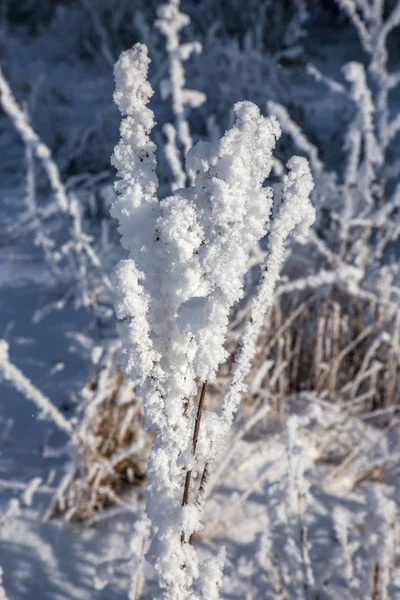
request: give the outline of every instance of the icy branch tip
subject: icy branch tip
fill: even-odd
[[[249,101],[242,101],[236,103],[233,108],[233,110],[235,117],[235,127],[241,128],[247,124],[252,124],[255,126],[260,126],[260,122],[264,127],[268,127],[271,132],[277,140],[281,134],[281,129],[278,121],[275,116],[270,116],[266,118],[261,116],[260,110],[258,106]]]
[[[151,61],[148,55],[148,50],[146,45],[138,43],[131,49],[122,52],[114,68],[115,90],[113,98],[119,109],[123,115],[131,115],[136,112],[138,105],[142,106],[147,103],[153,94],[153,91],[147,79],[148,68]]]
[[[306,158],[298,156],[294,156],[288,161],[287,166],[289,170],[288,174],[284,177],[285,195],[285,200],[284,204],[281,208],[281,215],[284,220],[291,220],[296,233],[301,236],[307,236],[310,229],[316,218],[316,212],[310,200],[310,195],[314,187],[314,184],[310,169],[309,164]]]

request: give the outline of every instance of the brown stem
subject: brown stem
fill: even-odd
[[[192,471],[190,470],[186,472],[186,474],[185,483],[183,496],[182,501],[182,506],[184,506],[188,504],[189,500],[189,491]]]
[[[197,412],[194,432],[193,439],[193,455],[195,455],[196,450],[198,441],[200,426],[201,418],[206,394],[207,384],[206,380],[202,385],[201,393]]]
[[[207,462],[204,467],[202,476],[199,488],[199,492],[200,496],[204,493],[206,480],[207,479],[208,471],[208,462]]]
[[[378,600],[379,596],[379,584],[380,574],[379,563],[376,563],[373,575],[373,581],[372,585],[373,585],[371,600]]]
[[[199,435],[200,425],[204,404],[206,393],[207,385],[207,381],[203,382],[199,401],[194,430],[192,448],[193,456],[195,456]],[[189,500],[189,494],[191,479],[192,471],[188,470],[186,473],[184,489],[182,501],[181,505],[184,506],[188,504]],[[184,543],[184,536],[182,532],[181,538],[181,542]],[[192,534],[190,538],[189,542],[192,543],[191,541],[195,534]],[[202,481],[203,483],[204,471],[203,473]]]

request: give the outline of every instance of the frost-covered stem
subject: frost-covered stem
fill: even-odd
[[[259,537],[259,546],[256,556],[266,576],[268,582],[271,586],[274,596],[273,595],[274,600],[285,600],[285,596],[282,584],[282,580],[279,565],[274,556],[274,551],[272,541],[271,529],[271,524],[268,512],[266,512],[264,517],[266,525],[265,525],[263,534]]]
[[[376,83],[377,89],[376,105],[377,119],[377,136],[383,152],[386,153],[392,137],[389,106],[389,94],[393,87],[393,81],[388,72],[388,36],[400,23],[400,2],[398,1],[385,21],[383,17],[384,6],[382,1],[379,11],[375,15],[375,21],[372,26],[370,36],[372,48],[370,53],[371,59],[369,70]]]
[[[177,189],[185,187],[186,183],[186,174],[183,168],[182,162],[177,143],[176,128],[172,125],[168,123],[163,126],[163,131],[166,137],[167,141],[165,145],[165,154],[174,178],[174,180],[171,186],[173,191]]]
[[[113,288],[109,276],[103,272],[101,261],[91,243],[92,238],[84,232],[82,227],[81,210],[79,202],[75,194],[71,194],[68,209],[72,252],[71,263],[76,265],[76,268],[80,275],[78,278],[83,287],[88,287],[87,282],[88,265],[98,272],[105,289],[113,293]]]
[[[12,520],[20,514],[20,504],[18,499],[13,498],[9,502],[5,513],[0,515],[0,537],[3,528],[7,526]],[[0,600],[8,600],[3,584],[3,570],[0,565]],[[26,488],[25,483],[22,487]]]
[[[285,242],[292,231],[300,227],[304,234],[315,219],[315,211],[308,200],[313,187],[313,183],[307,161],[299,157],[294,157],[289,161],[288,166],[291,170],[284,180],[283,203],[271,225],[271,230],[269,236],[269,253],[266,260],[263,277],[256,295],[251,304],[250,313],[232,369],[232,379],[228,386],[223,400],[221,413],[229,429],[243,393],[246,389],[245,379],[250,372],[259,333],[268,310],[272,305],[274,292],[285,257]]]
[[[207,380],[202,385],[200,397],[196,417],[194,430],[193,437],[193,456],[196,457],[196,450],[199,436],[201,419],[205,401],[207,385]],[[187,505],[189,502],[190,487],[192,471],[190,468],[186,473],[182,505],[183,506]],[[189,543],[193,545],[194,537],[194,533],[192,533],[189,539]],[[184,534],[182,534],[182,541],[184,541]],[[205,470],[203,474],[204,477]]]
[[[356,583],[354,570],[352,562],[352,557],[351,548],[349,542],[349,531],[350,527],[349,520],[349,516],[345,509],[341,507],[335,507],[333,511],[333,523],[336,535],[340,545],[340,557],[343,564],[344,575],[346,580],[349,581],[351,586],[357,587],[358,586],[353,584]]]
[[[0,374],[5,380],[9,382],[21,393],[28,399],[33,401],[41,411],[43,415],[50,418],[58,427],[62,429],[70,435],[73,435],[73,429],[70,423],[45,395],[44,396],[20,370],[10,362],[8,352],[8,343],[4,340],[0,340]]]
[[[147,518],[143,515],[142,519],[136,521],[134,528],[134,535],[131,543],[132,555],[132,567],[131,580],[128,594],[129,600],[139,600],[144,587],[144,571],[145,561],[144,557],[149,535],[150,524]]]
[[[35,216],[37,211],[36,196],[36,178],[34,161],[33,154],[33,150],[29,146],[25,146],[26,172],[26,187],[25,202],[29,217]]]
[[[198,441],[200,428],[201,418],[205,400],[206,394],[207,384],[206,380],[202,385],[200,397],[196,419],[194,432],[193,439],[193,455],[195,455]]]
[[[375,109],[371,93],[367,85],[365,71],[363,65],[350,61],[343,69],[346,80],[350,83],[350,96],[354,104],[356,113],[354,119],[347,132],[344,147],[347,152],[347,162],[344,175],[343,208],[340,231],[341,251],[341,258],[345,259],[349,253],[349,239],[352,222],[359,212],[361,217],[367,214],[374,208],[376,201],[374,190],[377,177],[377,168],[382,164],[383,156],[374,132],[374,123]],[[360,252],[358,258],[357,265],[364,267],[367,259],[367,253]],[[361,212],[357,204],[358,198],[355,192],[356,188],[361,196],[363,204]],[[371,228],[367,228],[364,233],[367,239]]]
[[[371,92],[367,85],[364,67],[358,63],[352,62],[345,65],[344,70],[345,77],[351,86],[351,96],[356,108],[356,117],[354,122],[347,132],[345,148],[348,152],[348,161],[345,176],[345,187],[350,188],[358,183],[367,208],[373,205],[374,200],[371,190],[376,179],[376,168],[383,163],[382,149],[379,145],[374,132],[374,119],[375,109]],[[351,219],[355,214],[345,214],[344,219]],[[346,194],[351,194],[352,190],[346,190]]]
[[[26,144],[25,153],[27,170],[26,183],[26,191],[25,200],[29,219],[31,219],[36,233],[35,238],[35,244],[39,245],[48,264],[56,277],[58,278],[62,277],[62,273],[57,264],[57,261],[53,251],[55,245],[54,240],[48,237],[38,213],[38,209],[36,201],[36,181],[34,160],[32,147]]]
[[[339,94],[345,97],[348,95],[346,88],[342,84],[331,78],[325,75],[313,64],[309,64],[307,67],[307,73],[311,75],[316,81],[324,84],[332,93]]]
[[[31,126],[25,113],[19,106],[14,97],[0,67],[0,101],[3,109],[13,122],[15,127],[20,134],[25,144],[30,147],[41,162],[48,177],[60,210],[66,212],[68,208],[68,199],[62,182],[57,164],[54,161],[50,150],[47,145],[43,142]]]
[[[197,504],[200,509],[201,509],[204,498],[205,489],[207,480],[208,474],[209,463],[207,461],[203,468],[203,472],[201,478],[198,493]],[[189,539],[189,545],[193,545],[195,539],[196,533],[197,532],[193,531],[190,536]]]
[[[400,25],[400,2],[396,3],[385,19],[384,12],[384,1],[379,1],[372,9],[366,0],[357,3],[353,0],[336,0],[337,4],[347,15],[358,33],[362,46],[370,58],[369,71],[376,84],[376,95],[374,101],[377,118],[377,138],[384,156],[392,139],[393,125],[390,121],[389,100],[389,93],[399,82],[398,78],[388,73],[388,51],[387,47],[389,34]]]
[[[9,501],[9,502],[5,513],[0,515],[0,533],[2,529],[12,522],[14,518],[20,515],[20,501],[14,498]]]
[[[192,142],[188,125],[186,118],[183,94],[185,79],[184,70],[181,59],[179,34],[180,30],[189,23],[189,17],[179,10],[180,0],[170,0],[170,2],[160,7],[159,16],[160,17],[156,23],[160,30],[166,37],[169,62],[170,79],[172,102],[174,112],[176,119],[178,138],[183,147],[185,154],[192,146]]]
[[[194,430],[193,437],[193,448],[192,446],[193,455],[195,458],[200,428],[201,418],[203,410],[206,393],[207,381],[205,381],[202,385],[200,397],[196,417]],[[182,502],[182,507],[189,503],[189,496],[191,476],[192,471],[188,470],[186,475],[185,482],[184,492]]]
[[[78,201],[72,194],[69,199],[58,168],[53,158],[51,151],[31,126],[27,115],[19,106],[0,67],[0,102],[5,112],[9,117],[20,135],[26,147],[26,154],[28,162],[28,169],[33,170],[32,157],[32,152],[41,163],[48,178],[59,209],[66,217],[71,236],[70,240],[61,248],[60,254],[66,254],[71,270],[76,277],[79,273],[82,285],[86,287],[87,269],[87,262],[99,272],[105,288],[111,291],[112,287],[108,276],[102,273],[101,263],[90,243],[91,238],[82,231],[81,221]],[[51,253],[52,241],[45,235],[36,210],[35,215],[36,226],[38,233],[38,240],[53,271],[58,277],[63,278],[63,274],[56,264],[55,253]],[[32,187],[31,174],[28,170],[28,201],[33,209],[35,206],[34,191]]]
[[[245,381],[251,370],[252,362],[255,354],[257,341],[268,310],[272,305],[274,297],[274,292],[285,257],[285,241],[294,230],[298,230],[305,235],[315,219],[315,211],[309,200],[313,186],[313,182],[307,160],[300,157],[293,157],[288,163],[290,173],[285,176],[282,193],[282,203],[271,225],[269,236],[269,251],[265,264],[263,277],[256,294],[251,304],[250,312],[231,371],[232,378],[226,388],[221,408],[219,412],[223,426],[218,432],[218,440],[213,440],[221,452],[242,397],[247,388]],[[199,501],[203,502],[212,483],[212,478],[208,478],[204,484],[204,491]],[[211,465],[220,454],[216,454],[209,459]]]
[[[358,5],[365,9],[367,5],[367,1],[357,2],[354,0],[336,0],[339,6],[347,15],[358,33],[361,42],[365,51],[369,53],[371,50],[371,41],[369,32],[366,24],[363,18],[365,18],[365,11],[361,17],[357,11]]]
[[[163,129],[167,137],[166,156],[175,179],[172,185],[173,190],[184,187],[188,176],[185,171],[181,154],[185,157],[188,151],[193,146],[187,116],[187,107],[198,107],[205,101],[205,97],[202,93],[192,90],[185,89],[185,74],[183,62],[187,60],[193,52],[201,53],[201,43],[195,43],[180,44],[180,30],[190,23],[189,16],[180,11],[180,0],[169,0],[169,2],[158,8],[157,13],[158,18],[155,23],[158,28],[165,37],[169,64],[169,81],[162,81],[162,91],[164,96],[171,95],[173,112],[175,116],[175,127],[170,124],[166,124]],[[193,181],[189,174],[189,181]]]
[[[299,278],[280,285],[279,286],[276,291],[276,295],[280,296],[297,291],[318,289],[326,286],[339,285],[345,288],[347,284],[351,281],[353,285],[359,283],[363,276],[363,271],[360,269],[347,264],[331,271],[322,269],[314,275],[310,275],[303,278]]]
[[[277,118],[283,131],[292,138],[299,150],[305,153],[309,161],[314,176],[318,176],[323,173],[324,169],[323,163],[319,157],[318,148],[310,142],[297,123],[293,120],[285,107],[277,103],[270,101],[267,106],[269,113],[275,115]]]
[[[302,447],[299,452],[296,448],[297,429],[298,421],[297,417],[293,415],[288,419],[287,428],[287,449],[288,471],[287,509],[288,523],[289,527],[299,547],[303,572],[305,596],[307,597],[311,587],[314,585],[314,580],[309,553],[306,525],[304,521],[304,516],[306,505],[308,498],[308,486],[304,474],[304,468],[302,452]]]

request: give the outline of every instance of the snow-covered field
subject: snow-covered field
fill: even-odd
[[[0,149],[0,569],[0,599],[101,599],[386,600],[400,598],[399,504],[400,402],[400,252],[399,59],[400,3],[393,0],[333,0],[323,3],[301,0],[252,0],[244,10],[242,0],[171,0],[165,5],[158,0],[22,0],[4,3],[0,27]]]

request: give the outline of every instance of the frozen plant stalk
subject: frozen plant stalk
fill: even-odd
[[[193,53],[200,53],[202,48],[199,42],[180,44],[180,30],[190,23],[190,18],[184,13],[180,11],[180,0],[169,0],[169,2],[160,6],[157,10],[157,19],[155,23],[157,27],[166,39],[166,47],[169,59],[169,78],[162,81],[161,90],[163,97],[171,96],[173,110],[175,117],[175,126],[167,122],[162,128],[168,140],[165,149],[167,159],[174,177],[174,181],[172,185],[173,190],[185,187],[187,176],[181,160],[192,146],[192,142],[187,117],[188,109],[198,107],[205,102],[205,95],[198,91],[185,88],[185,77],[184,62],[188,60]]]
[[[187,152],[187,167],[194,185],[160,201],[156,197],[158,185],[156,174],[155,146],[148,137],[155,119],[146,105],[153,93],[146,77],[149,61],[146,47],[140,44],[122,54],[115,67],[116,92],[114,97],[122,114],[121,139],[111,159],[118,171],[117,198],[111,212],[118,219],[122,245],[129,251],[129,258],[119,263],[115,273],[116,308],[125,355],[125,371],[137,384],[137,392],[143,396],[146,424],[155,437],[148,468],[147,512],[156,533],[149,554],[159,576],[160,596],[165,600],[208,599],[218,598],[223,561],[223,552],[212,569],[208,563],[200,566],[195,548],[188,543],[193,533],[201,527],[202,505],[190,502],[190,492],[183,503],[182,494],[186,474],[205,462],[211,462],[220,448],[235,409],[252,349],[251,341],[257,333],[253,328],[243,343],[245,361],[236,374],[235,402],[225,402],[222,414],[203,412],[199,440],[193,444],[196,416],[197,381],[213,381],[219,365],[228,358],[224,348],[231,307],[243,296],[243,284],[250,251],[268,231],[273,199],[273,189],[264,186],[273,164],[273,149],[281,131],[275,118],[263,118],[254,104],[243,102],[235,105],[235,124],[219,141],[208,143],[201,142]],[[305,159],[293,159],[275,208],[268,273],[260,290],[259,301],[270,299],[284,254],[283,242],[294,227],[303,223],[303,208],[307,214],[305,225],[311,221],[308,197],[313,185]]]
[[[42,416],[50,419],[61,429],[72,436],[73,434],[73,428],[71,424],[49,399],[42,394],[32,383],[9,359],[8,344],[5,340],[0,340],[0,378],[12,384],[16,390],[23,394],[26,398],[32,400],[40,410]]]

